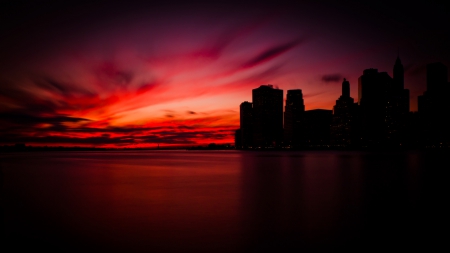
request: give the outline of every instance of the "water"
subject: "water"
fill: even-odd
[[[2,196],[4,249],[12,248],[16,251],[22,248],[69,251],[166,252],[239,252],[284,251],[329,252],[338,250],[359,251],[394,249],[398,250],[437,247],[446,239],[437,229],[443,227],[444,208],[448,190],[444,173],[449,167],[448,153],[426,152],[385,152],[306,151],[290,152],[195,151],[125,151],[91,152],[38,152],[1,154],[0,164],[3,172],[3,185]]]

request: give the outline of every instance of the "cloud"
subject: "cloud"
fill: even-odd
[[[115,63],[111,62],[103,62],[94,70],[100,82],[108,87],[112,85],[117,86],[122,88],[126,88],[130,84],[134,77],[134,72],[120,69]]]
[[[327,74],[322,76],[321,79],[322,81],[326,83],[330,83],[339,82],[343,80],[343,76],[341,74],[337,73],[335,74]]]
[[[0,101],[0,106],[5,107],[21,108],[22,112],[27,112],[28,114],[51,113],[55,113],[55,108],[56,106],[53,102],[45,100],[41,98],[34,93],[29,90],[28,87],[24,87],[13,83],[2,83],[0,86],[0,97],[3,97]],[[18,110],[16,109],[10,109],[8,110]]]
[[[151,82],[149,83],[144,83],[137,89],[136,94],[140,95],[141,94],[145,93],[154,89],[154,88],[159,84],[155,82]]]
[[[82,127],[72,128],[69,130],[73,132],[86,133],[95,133],[126,134],[137,134],[142,133],[147,131],[151,131],[156,130],[161,128],[159,127],[136,127],[132,126],[124,127],[113,127],[109,126],[109,127],[102,128]]]
[[[227,47],[231,45],[235,41],[241,38],[248,36],[256,30],[267,24],[268,20],[266,16],[258,18],[255,21],[247,23],[237,22],[237,24],[231,25],[221,33],[214,37],[202,48],[193,52],[190,56],[195,58],[200,57],[213,59],[214,60],[219,58],[223,54]]]
[[[56,136],[45,136],[41,137],[37,136],[2,136],[1,142],[6,143],[28,143],[51,144],[67,144],[76,145],[80,144],[97,145],[114,144],[118,145],[123,144],[127,144],[129,145],[135,143],[134,139],[119,137],[112,138],[108,136],[90,137],[82,138],[78,137]]]
[[[250,68],[255,66],[266,62],[286,52],[303,42],[305,40],[295,40],[290,42],[273,47],[267,49],[255,57],[248,61],[241,66],[244,68]]]
[[[35,85],[40,88],[48,92],[55,93],[67,98],[75,96],[81,96],[90,97],[95,96],[95,94],[83,88],[83,86],[74,84],[70,84],[66,82],[62,82],[57,80],[52,77],[46,76],[42,76],[38,77],[33,77],[32,80]]]
[[[0,119],[11,123],[22,124],[32,126],[40,123],[55,124],[59,124],[65,122],[72,122],[91,121],[88,119],[68,116],[64,115],[46,116],[37,116],[20,112],[15,112],[12,111],[0,113]]]
[[[44,145],[79,145],[116,146],[134,146],[138,145],[145,146],[151,146],[156,143],[174,145],[189,145],[201,143],[209,143],[213,141],[229,140],[233,134],[235,128],[225,127],[190,128],[192,127],[184,128],[183,130],[171,127],[156,127],[154,128],[114,128],[102,129],[80,128],[71,129],[69,128],[58,130],[55,135],[43,135],[35,131],[28,135],[23,132],[10,133],[0,135],[1,138],[0,143],[22,143]],[[80,131],[90,135],[79,135]]]

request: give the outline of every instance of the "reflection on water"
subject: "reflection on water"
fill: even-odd
[[[435,244],[442,238],[434,230],[439,222],[444,189],[441,174],[449,165],[447,154],[413,152],[403,153],[380,153],[313,151],[282,152],[198,151],[130,151],[126,152],[77,152],[17,153],[1,154],[1,164],[3,172],[3,232],[6,245],[25,248],[30,245],[39,248],[73,251],[86,250],[142,252],[174,252],[195,250],[201,252],[259,252],[266,249],[279,250],[333,251],[340,249],[360,251],[361,247],[372,249],[386,247],[413,248]]]

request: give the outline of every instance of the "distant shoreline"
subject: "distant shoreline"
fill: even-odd
[[[227,144],[223,145],[218,144],[210,145],[204,146],[178,147],[138,148],[113,148],[91,147],[81,147],[75,146],[71,147],[53,146],[35,146],[13,145],[9,145],[0,146],[0,152],[29,152],[48,151],[52,152],[65,151],[154,151],[185,150],[234,150],[254,152],[275,151],[317,151],[321,150],[338,151],[413,151],[450,150],[450,148],[432,147],[403,147],[405,148],[395,147],[358,148],[350,147],[335,147],[331,146],[323,147],[308,147],[292,149],[294,148],[276,148],[254,149],[237,149],[233,146]]]

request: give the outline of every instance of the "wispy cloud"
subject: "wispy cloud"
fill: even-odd
[[[343,75],[338,73],[334,73],[336,74],[327,74],[322,76],[321,79],[323,82],[328,83],[332,83],[341,82],[343,79]]]
[[[271,47],[265,50],[253,58],[246,62],[241,66],[244,68],[249,68],[266,62],[276,57],[285,53],[303,42],[305,41],[303,40],[295,40],[293,41],[272,47]]]

